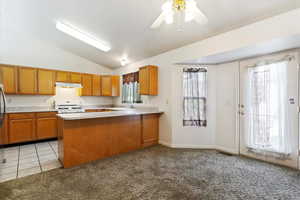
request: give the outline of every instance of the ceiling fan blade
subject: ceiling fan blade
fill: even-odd
[[[207,23],[208,21],[208,19],[207,18],[201,10],[197,8],[194,8],[193,10],[194,14],[194,18],[196,22],[203,25]]]
[[[162,6],[162,12],[159,17],[155,20],[151,27],[153,29],[158,28],[164,21],[168,24],[172,23],[173,21],[173,19],[172,0],[167,0]]]
[[[165,17],[164,13],[161,13],[160,15],[154,22],[151,26],[152,29],[158,28],[164,21],[165,19]]]

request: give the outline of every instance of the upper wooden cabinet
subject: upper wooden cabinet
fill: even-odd
[[[36,68],[22,67],[18,67],[18,93],[21,94],[37,94],[37,70]]]
[[[111,76],[107,75],[103,75],[102,77],[101,75],[101,95],[104,96],[111,96],[112,94],[112,89],[111,91],[112,85],[112,81]]]
[[[156,66],[146,66],[139,69],[139,75],[140,93],[142,95],[158,95],[158,67]]]
[[[70,75],[70,82],[73,83],[81,83],[81,74],[79,73],[71,72]]]
[[[120,95],[120,76],[112,76],[112,82],[111,80],[112,84],[112,95],[110,95],[115,97]]]
[[[38,94],[45,95],[55,95],[55,71],[42,69],[38,69]]]
[[[56,82],[70,82],[70,74],[69,72],[61,71],[56,71]]]
[[[16,94],[17,92],[17,68],[12,66],[6,65],[4,65],[0,64],[0,68],[1,76],[3,82],[4,88],[4,92],[7,94]]]
[[[92,89],[93,79],[92,81],[93,76],[90,74],[82,74],[81,78],[82,78],[81,84],[82,82],[82,87],[83,87],[81,92],[81,96],[92,96]]]
[[[99,75],[93,75],[92,80],[93,80],[92,87],[93,85],[92,90],[92,95],[95,96],[101,96],[101,76]]]
[[[101,95],[104,96],[113,96],[113,97],[121,95],[120,94],[120,77],[118,76],[104,75],[106,76],[101,76]]]

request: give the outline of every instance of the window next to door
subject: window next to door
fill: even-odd
[[[191,126],[206,127],[207,125],[206,109],[207,95],[207,68],[185,68],[183,71],[183,126]]]
[[[126,103],[130,104],[137,103],[142,103],[141,97],[139,93],[139,72],[136,72],[132,73],[126,74],[122,76],[123,81],[122,90],[122,103]]]

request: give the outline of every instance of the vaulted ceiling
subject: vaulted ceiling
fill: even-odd
[[[123,56],[127,56],[132,63],[194,42],[222,32],[226,31],[284,12],[300,7],[299,0],[252,0],[248,1],[234,0],[197,0],[199,8],[207,15],[209,21],[207,25],[202,26],[193,22],[185,24],[182,31],[177,31],[177,27],[173,25],[164,25],[157,29],[150,29],[151,24],[158,16],[161,12],[161,6],[165,0],[53,0],[2,0],[2,12],[4,12],[2,22],[13,26],[22,32],[33,36],[99,64],[112,68],[120,66],[120,60]],[[103,52],[97,49],[79,41],[55,29],[55,22],[58,20],[64,21],[74,25],[102,40],[107,42],[113,48],[108,52]]]

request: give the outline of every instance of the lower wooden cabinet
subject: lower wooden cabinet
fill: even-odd
[[[5,115],[4,118],[2,126],[0,129],[0,145],[3,145],[8,144],[8,119],[7,115]]]
[[[29,119],[9,119],[9,132],[8,137],[9,135],[9,142],[10,144],[15,143],[25,142],[32,141],[35,139],[35,119],[33,118]]]
[[[57,138],[57,121],[56,112],[45,112],[41,113],[22,113],[8,114],[7,125],[7,144],[10,144],[26,142],[39,140],[53,138]]]
[[[159,115],[155,114],[150,114],[148,115],[143,115],[142,118],[142,143],[143,147],[151,146],[152,145],[158,144],[159,134]]]
[[[54,112],[52,113],[37,113],[36,116],[36,136],[38,140],[44,139],[55,138],[57,137],[57,120],[56,113]]]

